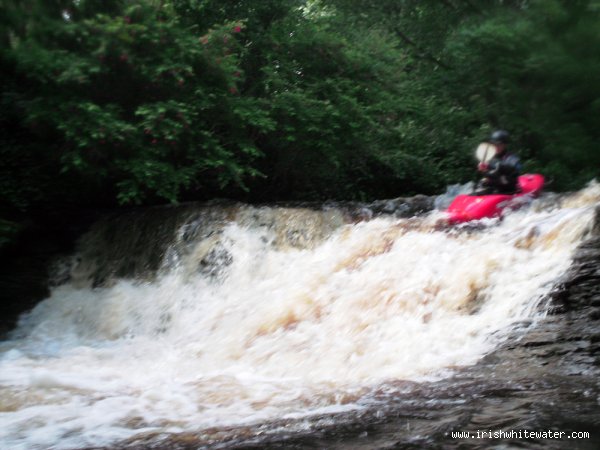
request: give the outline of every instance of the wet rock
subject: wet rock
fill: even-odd
[[[409,198],[399,198],[374,202],[366,205],[365,206],[371,210],[375,216],[384,214],[389,215],[393,215],[400,218],[406,218],[416,216],[431,211],[434,207],[434,197],[421,195],[417,195]]]
[[[198,271],[202,274],[214,280],[222,276],[227,267],[231,265],[233,261],[233,257],[221,242],[218,242],[199,262],[198,267]]]

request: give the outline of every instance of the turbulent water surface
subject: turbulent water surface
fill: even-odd
[[[556,291],[582,242],[591,239],[596,205],[600,202],[600,186],[596,184],[569,196],[543,198],[503,219],[453,228],[439,227],[440,211],[409,218],[383,216],[362,220],[336,207],[318,209],[258,207],[240,205],[168,208],[110,218],[97,223],[82,239],[76,254],[55,266],[55,285],[50,297],[22,317],[16,330],[0,346],[0,447],[9,449],[112,447],[196,448],[206,446],[297,445],[347,446],[349,438],[355,448],[408,443],[435,443],[445,424],[444,408],[455,411],[451,428],[460,426],[460,414],[472,410],[471,398],[493,397],[486,380],[505,370],[519,372],[521,365],[489,360],[500,351],[549,329],[550,292]],[[503,420],[522,407],[513,397],[497,405],[496,424],[490,411],[481,428],[511,424]],[[597,386],[591,386],[587,396],[598,396]],[[510,389],[529,390],[524,381]],[[422,425],[429,419],[437,426]]]

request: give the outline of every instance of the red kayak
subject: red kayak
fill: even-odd
[[[521,203],[517,199],[522,198],[523,200],[538,196],[544,185],[544,177],[539,174],[526,174],[518,177],[519,192],[512,195],[503,194],[481,195],[458,195],[453,201],[447,209],[449,223],[460,223],[487,218],[492,218],[501,216],[505,208],[510,207],[512,208],[517,206]]]

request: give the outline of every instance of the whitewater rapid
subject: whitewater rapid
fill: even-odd
[[[106,445],[150,433],[176,433],[296,418],[363,408],[369,403],[369,391],[396,380],[423,381],[444,378],[462,366],[473,364],[508,338],[517,325],[533,327],[546,313],[547,294],[568,268],[577,245],[587,236],[600,195],[600,186],[592,183],[587,189],[553,202],[541,201],[499,220],[484,221],[476,227],[439,228],[440,211],[410,219],[382,218],[347,224],[339,211],[241,207],[218,216],[218,227],[208,233],[199,232],[198,216],[173,226],[153,276],[102,276],[102,283],[92,283],[102,245],[117,253],[101,232],[84,240],[67,283],[53,289],[51,295],[23,317],[9,340],[0,343],[0,447],[15,449],[50,448],[64,449]]]

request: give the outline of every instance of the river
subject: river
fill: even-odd
[[[51,295],[21,317],[18,325],[0,345],[0,447],[9,449],[158,448],[322,448],[463,447],[487,445],[485,439],[463,440],[450,436],[455,431],[533,430],[588,431],[593,435],[568,446],[575,448],[597,448],[600,438],[591,427],[600,426],[596,349],[599,339],[593,325],[600,298],[587,279],[597,275],[600,250],[591,244],[598,240],[600,185],[592,182],[585,190],[566,195],[548,195],[505,217],[457,227],[440,227],[440,210],[419,214],[375,214],[368,208],[265,206],[221,204],[155,208],[107,217],[97,222],[80,240],[76,252],[54,263]],[[526,447],[562,448],[564,440],[497,440],[493,445],[516,443]]]

